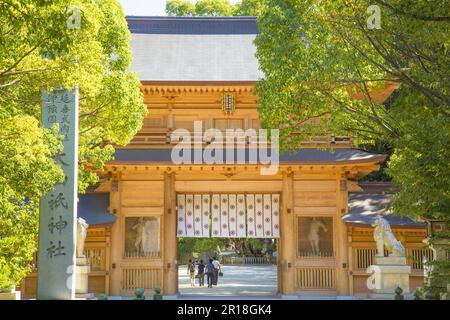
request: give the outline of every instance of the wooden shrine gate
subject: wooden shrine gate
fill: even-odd
[[[177,237],[196,237],[200,238],[204,237],[251,238],[279,238],[280,234],[280,194],[177,194]]]

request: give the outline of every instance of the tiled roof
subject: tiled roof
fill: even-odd
[[[257,59],[255,56],[256,48],[253,42],[257,33],[256,19],[251,17],[127,17],[131,33],[131,44],[133,60],[130,70],[137,72],[140,81],[256,81],[262,77]]]
[[[90,225],[102,225],[111,224],[115,222],[117,218],[112,214],[108,212],[109,200],[109,193],[94,193],[90,194],[82,194],[78,195],[79,199],[77,213],[78,217],[82,218]]]
[[[380,162],[384,160],[386,156],[368,153],[360,150],[348,148],[337,148],[333,150],[329,149],[324,150],[312,148],[297,149],[291,153],[281,154],[279,158],[280,163],[292,163],[296,164],[305,163],[312,163],[333,164],[341,162]],[[171,149],[117,149],[115,153],[115,161],[122,162],[158,162],[171,163]],[[247,148],[245,158],[249,160],[248,150]],[[226,152],[223,152],[224,164],[226,159]],[[192,160],[193,164],[193,154],[191,154]],[[268,150],[268,154],[270,155],[270,150]],[[234,156],[236,160],[236,152]]]
[[[156,17],[134,16],[128,16],[127,19],[130,32],[134,34],[189,34],[193,35],[220,34],[249,34],[254,35],[258,33],[258,30],[255,17]]]
[[[397,216],[392,214],[389,208],[393,200],[394,191],[389,183],[368,183],[366,184],[360,184],[364,191],[359,193],[349,193],[348,213],[343,218],[344,222],[365,225],[371,225],[375,220],[378,215],[382,215],[392,226],[402,226],[425,227],[426,223],[414,221],[406,217]]]

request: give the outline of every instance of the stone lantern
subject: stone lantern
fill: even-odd
[[[428,233],[428,237],[423,241],[434,251],[434,260],[445,260],[449,258],[449,248],[450,240],[449,233],[450,235],[449,223],[448,221],[435,219],[427,219],[428,228],[427,229]]]
[[[428,228],[427,229],[428,237],[423,241],[432,249],[434,256],[434,260],[441,261],[445,261],[450,259],[450,238],[449,221],[436,219],[427,219]],[[431,278],[427,277],[425,280],[428,286],[438,287],[441,288],[443,292],[447,291],[447,293],[441,293],[441,299],[447,299],[449,295],[449,283],[447,279],[450,277],[440,275],[438,283],[434,280],[432,284]],[[426,268],[429,270],[425,276],[429,276],[433,268]],[[430,277],[437,278],[432,276]]]

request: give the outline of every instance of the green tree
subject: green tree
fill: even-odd
[[[0,282],[7,278],[17,284],[27,270],[23,267],[29,262],[35,248],[38,216],[37,204],[41,196],[52,189],[55,182],[61,181],[62,173],[51,158],[61,151],[60,138],[55,130],[43,129],[40,124],[40,103],[41,89],[50,90],[55,87],[73,88],[77,84],[80,93],[79,136],[79,192],[84,192],[87,186],[98,181],[97,170],[101,170],[105,162],[111,159],[116,145],[125,145],[139,129],[147,111],[139,88],[140,84],[136,75],[127,71],[131,61],[130,36],[121,6],[116,0],[95,1],[91,0],[65,1],[5,0],[0,2],[0,200]]]
[[[234,6],[230,4],[229,0],[198,0],[195,5],[195,15],[200,16],[230,16],[233,14]]]
[[[264,7],[266,0],[243,0],[235,4],[236,5],[231,4],[229,0],[198,0],[195,4],[187,0],[167,0],[166,5],[166,13],[170,16],[255,16],[259,14]]]
[[[258,85],[261,115],[263,126],[280,129],[281,147],[285,150],[297,147],[302,140],[331,132],[359,137],[359,142],[367,146],[381,140],[392,152],[386,171],[400,191],[394,197],[393,207],[394,213],[422,220],[431,217],[450,221],[450,205],[449,152],[450,138],[449,105],[449,90],[450,56],[448,52],[450,19],[447,1],[413,1],[395,0],[387,2],[383,0],[365,1],[268,0],[267,6],[261,13],[258,20],[260,33],[257,37],[257,55],[265,77]],[[397,83],[400,88],[386,103],[376,96],[388,83]],[[318,124],[304,124],[311,117],[322,117]],[[439,270],[448,270],[448,260],[446,266]]]
[[[182,263],[186,263],[189,259],[201,257],[203,255],[214,255],[218,247],[223,250],[225,243],[225,239],[219,238],[180,238],[178,244],[179,258]]]
[[[62,181],[63,177],[59,169],[50,157],[61,150],[59,140],[55,136],[56,132],[41,129],[37,120],[30,116],[14,116],[5,121],[0,120],[0,254],[0,289],[9,287],[16,284],[30,271],[29,263],[36,248],[36,238],[38,222],[38,210],[39,198],[44,192],[52,189],[55,181]]]
[[[243,0],[235,4],[235,8],[234,15],[239,16],[259,16],[267,5],[267,1],[265,0]]]
[[[450,131],[449,118],[443,114],[435,112],[432,108],[419,108],[426,105],[425,98],[418,93],[412,92],[405,87],[403,94],[395,111],[395,118],[402,118],[402,134],[394,143],[395,148],[389,163],[388,172],[396,185],[401,186],[393,204],[394,212],[417,219],[421,219],[429,217],[440,219],[449,219],[450,211],[450,181],[449,177],[450,169]]]
[[[426,213],[432,216],[450,213],[448,187],[448,155],[442,146],[448,143],[449,124],[448,119],[449,56],[448,51],[449,25],[450,18],[445,16],[446,1],[435,1],[432,6],[426,1],[391,1],[388,6],[383,0],[377,1],[381,12],[381,29],[370,29],[371,14],[369,1],[278,1],[270,0],[258,19],[260,33],[257,37],[257,56],[265,76],[258,86],[262,122],[264,126],[280,128],[281,146],[286,150],[299,145],[300,141],[315,135],[320,135],[332,132],[345,135],[357,135],[362,143],[372,143],[378,139],[385,139],[387,144],[393,146],[394,154],[390,162],[392,179],[401,188],[394,204],[397,213],[422,216]],[[392,100],[384,104],[376,98],[374,92],[384,87],[387,81],[402,84],[399,93]],[[322,115],[322,121],[316,125],[299,125],[310,118]]]
[[[168,16],[190,16],[195,15],[195,5],[191,2],[188,0],[168,0],[166,3],[166,7],[165,11]]]

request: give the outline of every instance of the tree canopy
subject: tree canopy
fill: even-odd
[[[285,150],[297,147],[302,140],[332,132],[336,134],[357,136],[359,143],[376,146],[380,141],[391,152],[386,171],[397,189],[392,206],[393,213],[408,216],[416,220],[433,219],[444,220],[447,228],[450,224],[450,166],[449,77],[450,71],[449,38],[450,19],[447,0],[434,1],[376,0],[337,1],[331,0],[268,0],[258,18],[257,55],[264,77],[257,86],[260,102],[260,113],[263,127],[280,128],[280,146]],[[450,268],[448,260],[439,260],[427,263],[433,270],[425,287],[428,296],[438,297],[440,292],[445,292]],[[393,86],[398,88],[386,100],[376,95]],[[448,240],[448,231],[436,236]],[[321,121],[308,122],[312,117]]]
[[[53,188],[54,183],[62,181],[62,171],[51,158],[61,152],[61,141],[56,128],[52,130],[42,128],[40,121],[40,107],[41,91],[59,87],[70,89],[78,85],[80,95],[79,110],[79,192],[84,192],[88,185],[98,182],[96,170],[101,170],[105,162],[113,158],[114,146],[127,144],[138,130],[147,111],[139,88],[140,84],[137,75],[127,70],[131,61],[130,36],[124,14],[117,0],[96,1],[92,0],[69,1],[65,0],[44,1],[32,0],[0,0],[0,271],[0,287],[8,285],[4,282],[6,278],[17,284],[27,270],[24,266],[29,262],[36,245],[37,223],[38,218],[37,205],[40,197]]]
[[[199,0],[194,3],[188,0],[167,0],[166,5],[166,13],[170,16],[257,16],[265,4],[265,0],[243,0],[235,4],[236,5],[231,4],[229,0]]]
[[[297,147],[301,141],[313,136],[330,133],[358,136],[360,142],[371,143],[378,139],[385,139],[393,148],[393,155],[390,160],[388,172],[399,189],[393,205],[395,212],[419,218],[430,216],[447,218],[450,211],[449,150],[449,60],[448,48],[449,28],[448,5],[446,1],[391,1],[387,4],[384,0],[369,1],[269,0],[258,18],[259,34],[256,39],[257,55],[264,77],[258,84],[261,118],[264,126],[280,129],[281,147],[285,150]],[[376,93],[387,89],[390,83],[399,88],[387,101],[376,97]],[[322,120],[311,125],[304,121],[318,116]]]

